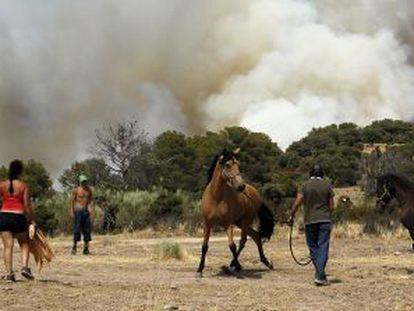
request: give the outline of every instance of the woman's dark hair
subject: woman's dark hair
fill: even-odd
[[[18,179],[18,177],[22,174],[23,170],[23,165],[22,161],[18,160],[15,160],[11,162],[9,166],[9,171],[8,178],[10,183],[9,188],[9,193],[13,194],[14,193],[13,184],[13,180]]]
[[[324,172],[322,166],[318,164],[317,164],[313,166],[309,173],[310,177],[318,177],[323,178],[324,176]]]

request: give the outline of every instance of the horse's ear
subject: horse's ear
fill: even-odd
[[[223,163],[224,155],[220,155],[220,157],[219,157],[217,162],[221,164]]]

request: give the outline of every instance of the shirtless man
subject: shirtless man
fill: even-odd
[[[77,251],[77,244],[81,239],[81,233],[83,234],[84,244],[83,254],[88,255],[89,253],[89,243],[91,240],[91,227],[93,223],[94,217],[94,206],[92,200],[92,192],[88,184],[88,177],[83,174],[79,176],[79,186],[75,188],[72,194],[70,205],[70,215],[73,220],[74,218],[74,242],[72,250],[72,254],[75,255]]]

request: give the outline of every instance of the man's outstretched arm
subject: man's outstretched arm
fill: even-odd
[[[293,221],[296,214],[300,206],[302,205],[304,197],[302,193],[298,193],[291,209],[290,216],[288,220],[288,224],[291,225],[293,225]]]

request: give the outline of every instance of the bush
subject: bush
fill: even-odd
[[[160,225],[165,225],[175,227],[182,222],[183,208],[183,197],[180,192],[172,192],[162,189],[158,190],[158,195],[155,200],[151,205],[149,211],[150,222],[156,227]]]
[[[59,233],[68,233],[72,231],[72,221],[69,216],[69,196],[65,194],[55,194],[49,198],[35,203],[34,206],[34,210],[36,221],[41,229],[51,235]]]
[[[355,220],[353,213],[355,208],[352,202],[348,196],[341,196],[338,201],[336,205],[332,214],[332,219],[335,224],[344,224],[352,220]]]
[[[126,230],[131,231],[139,229],[143,229],[154,222],[149,208],[153,205],[157,198],[157,194],[153,192],[143,191],[134,191],[132,192],[127,192],[123,194],[119,192],[113,194],[113,204],[116,204],[118,207],[118,211],[117,216],[118,224],[121,228]]]
[[[183,252],[182,252],[180,244],[176,242],[162,241],[161,243],[156,246],[155,252],[159,258],[164,260],[173,259],[181,260],[183,257]]]
[[[350,210],[348,222],[352,221],[356,221],[361,223],[363,233],[370,234],[378,235],[388,231],[395,231],[400,225],[397,219],[397,204],[395,203],[391,204],[385,211],[381,211],[377,209],[375,202],[372,200],[368,200]]]
[[[35,220],[38,227],[44,232],[49,235],[53,236],[58,229],[58,221],[55,217],[55,214],[50,205],[43,202],[36,204],[35,211]]]
[[[186,230],[191,233],[196,233],[201,223],[201,201],[199,200],[195,200],[191,197],[188,195],[183,194],[182,211],[182,222],[184,225],[185,230]]]

